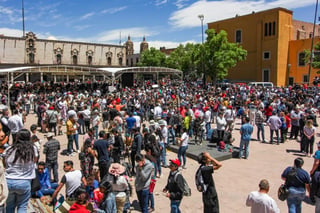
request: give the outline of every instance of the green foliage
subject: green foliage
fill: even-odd
[[[203,72],[208,75],[213,79],[224,79],[228,74],[229,69],[236,66],[237,63],[246,59],[247,53],[242,47],[235,43],[229,43],[227,39],[227,34],[225,31],[221,31],[217,34],[213,29],[206,30],[207,38],[204,44],[194,44],[188,43],[185,45],[180,45],[168,56],[167,56],[159,50],[152,48],[143,52],[140,57],[140,61],[137,66],[163,66],[181,70],[186,74],[193,75],[197,73],[199,77]]]
[[[142,53],[140,56],[140,60],[138,64],[136,65],[141,66],[152,66],[165,67],[166,65],[166,55],[159,50],[156,49],[152,47],[152,48],[149,49],[142,52]]]
[[[185,46],[181,44],[171,53],[166,62],[168,67],[181,70],[186,74],[190,74],[191,72],[195,70],[197,64],[195,63],[197,62],[196,55],[197,55],[195,50],[197,45],[192,44],[188,42]]]
[[[206,29],[207,39],[203,46],[204,52],[204,57],[205,71],[206,75],[210,75],[212,79],[216,79],[221,80],[225,78],[228,74],[228,70],[236,66],[237,62],[245,60],[247,55],[247,51],[241,48],[242,47],[235,43],[229,43],[227,39],[227,33],[222,30],[217,34],[214,29]]]
[[[318,42],[318,43],[314,45],[314,49],[312,63],[312,68],[317,69],[319,69],[320,67],[320,42]],[[310,64],[311,53],[310,50],[304,50],[305,56],[305,62],[308,64]],[[320,74],[320,70],[316,72],[318,73],[316,74]]]

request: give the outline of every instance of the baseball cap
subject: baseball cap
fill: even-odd
[[[180,167],[181,163],[180,163],[179,159],[171,159],[170,162],[174,164],[178,167]]]

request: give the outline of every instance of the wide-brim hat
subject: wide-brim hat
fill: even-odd
[[[118,176],[124,173],[125,171],[125,167],[118,163],[112,163],[109,168],[109,172],[111,175]]]

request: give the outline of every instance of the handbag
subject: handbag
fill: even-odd
[[[40,181],[39,178],[37,169],[35,169],[35,172],[36,176],[33,180],[32,178],[31,185],[31,192],[35,192],[41,189]]]
[[[282,201],[284,201],[288,198],[289,192],[289,191],[286,185],[284,184],[283,184],[279,187],[278,192],[278,199]]]

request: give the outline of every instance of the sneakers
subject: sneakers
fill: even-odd
[[[182,169],[187,169],[187,167],[186,166],[182,166]]]
[[[82,151],[78,150],[77,149],[77,153],[80,153]]]

